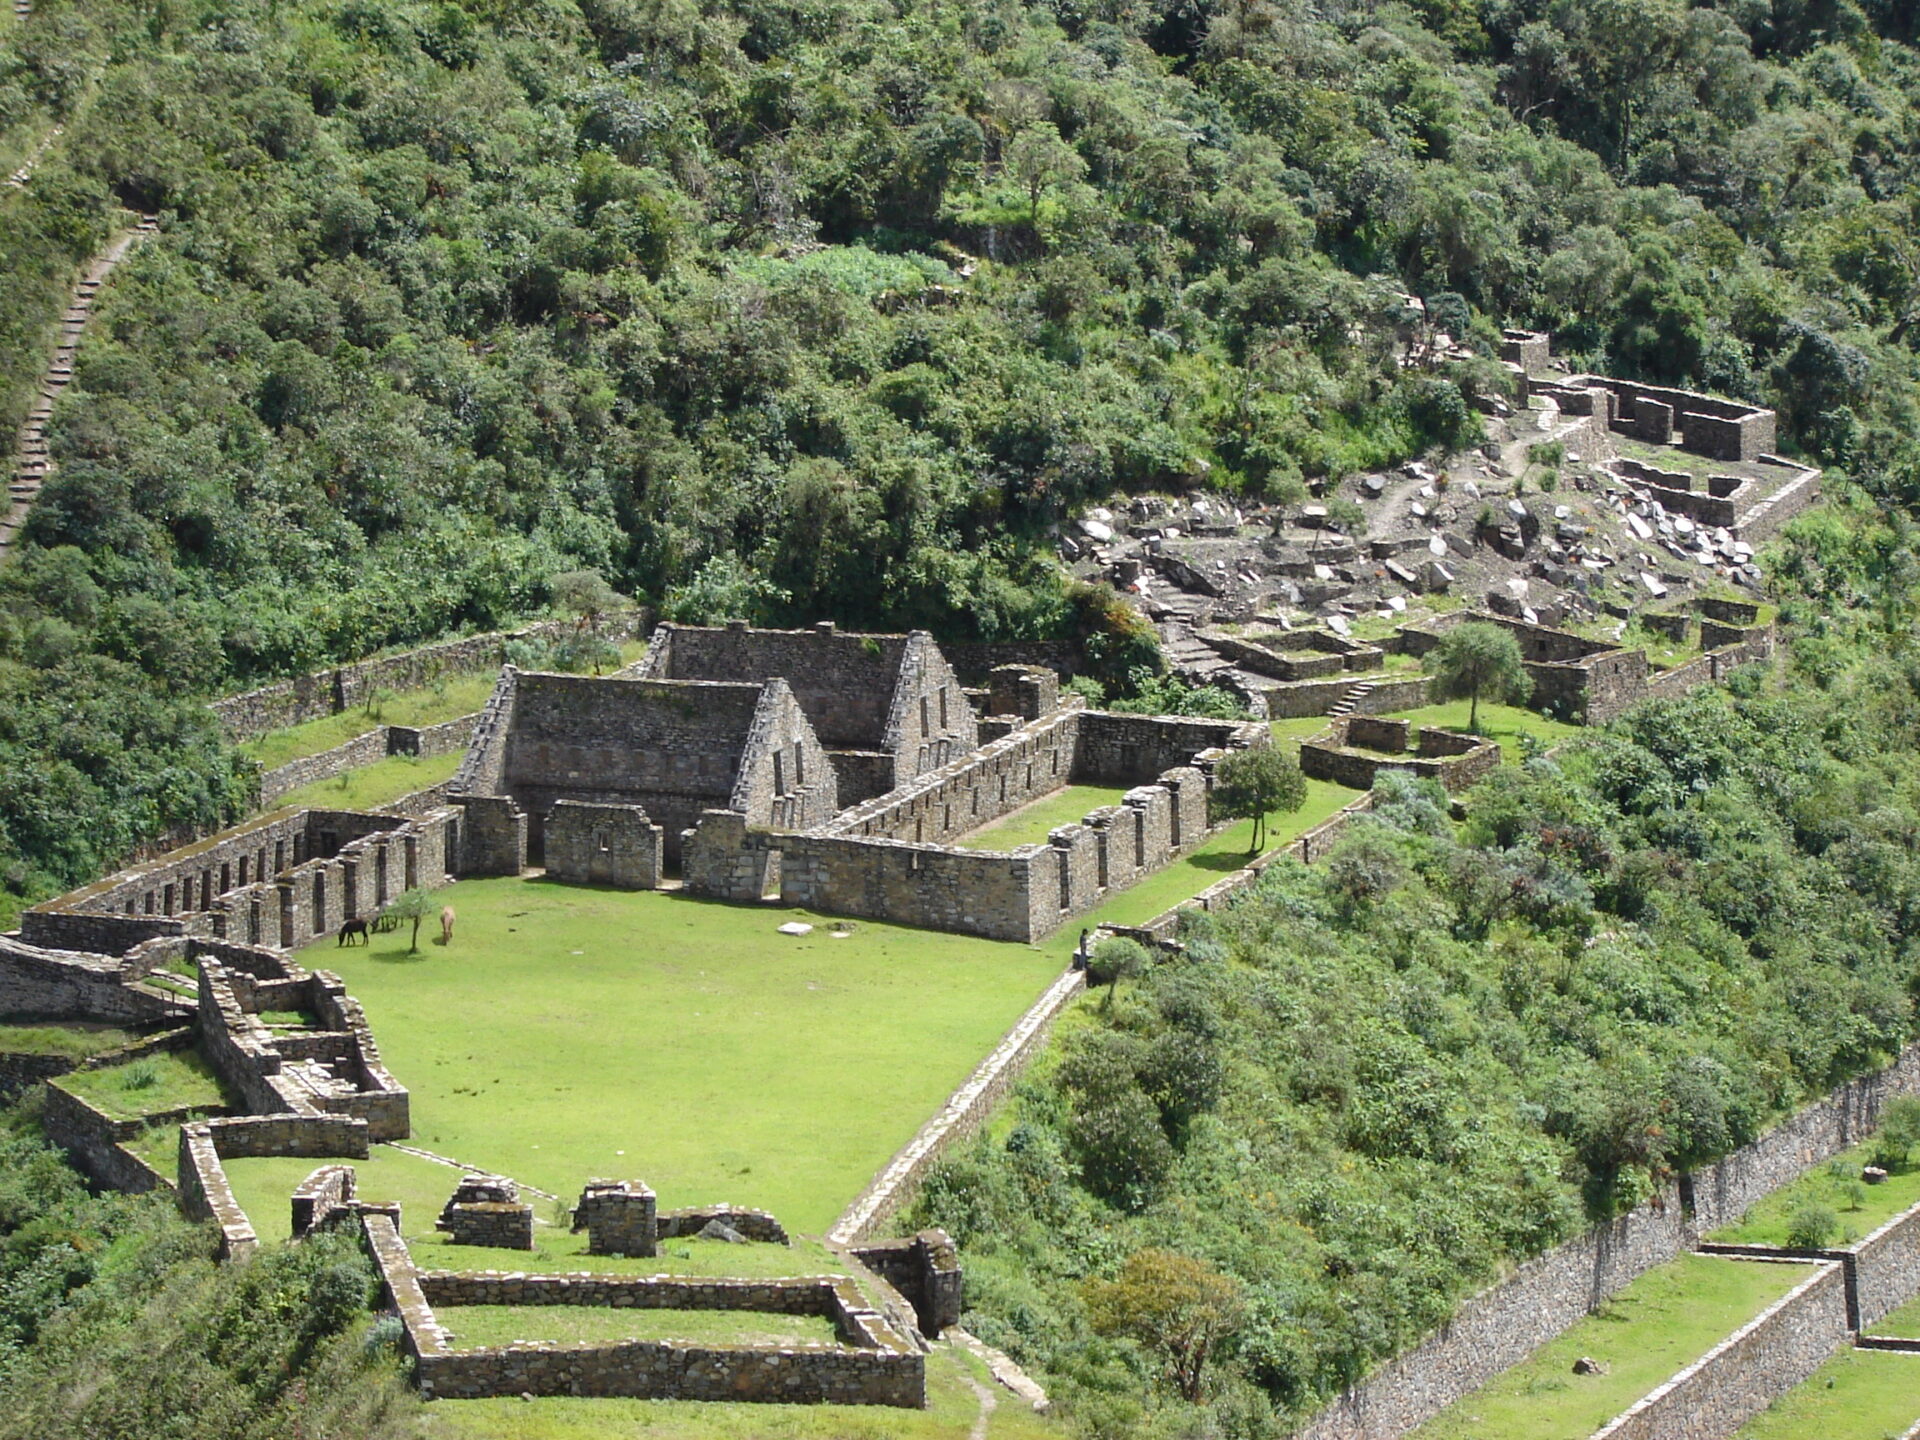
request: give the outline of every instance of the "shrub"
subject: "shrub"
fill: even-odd
[[[1793,1248],[1815,1250],[1826,1248],[1838,1234],[1840,1227],[1838,1216],[1828,1205],[1808,1203],[1797,1208],[1790,1217],[1787,1237],[1788,1245]]]
[[[161,1075],[157,1062],[149,1058],[135,1061],[125,1066],[119,1078],[119,1086],[126,1091],[144,1091],[154,1088],[160,1083]]]
[[[1905,1169],[1911,1152],[1920,1142],[1920,1097],[1902,1096],[1889,1101],[1883,1113],[1880,1126],[1872,1142],[1872,1163],[1888,1170]]]

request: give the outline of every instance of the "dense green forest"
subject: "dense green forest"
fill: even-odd
[[[1776,403],[1791,441],[1901,501],[1919,487],[1913,322],[1920,299],[1913,15],[1899,2],[1521,0],[1183,5],[586,0],[524,5],[49,0],[0,38],[0,148],[24,155],[56,120],[66,129],[27,187],[0,200],[0,367],[7,419],[23,413],[67,279],[134,206],[165,221],[110,287],[52,437],[59,469],[0,588],[0,883],[16,898],[83,880],[147,835],[233,815],[249,783],[191,697],[539,610],[552,574],[591,567],[670,614],[926,626],[951,637],[1035,637],[1125,629],[1106,597],[1062,585],[1045,530],[1088,496],[1201,483],[1256,493],[1466,440],[1476,428],[1464,394],[1502,383],[1489,364],[1405,376],[1390,358],[1406,292],[1485,350],[1499,321],[1553,326],[1570,352],[1627,373],[1695,383]]]

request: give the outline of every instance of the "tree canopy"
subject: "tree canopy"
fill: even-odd
[[[1478,734],[1478,704],[1483,700],[1495,703],[1523,704],[1532,692],[1532,681],[1526,670],[1518,641],[1511,632],[1491,622],[1469,621],[1449,628],[1431,655],[1430,666],[1439,698],[1470,700],[1469,728]]]

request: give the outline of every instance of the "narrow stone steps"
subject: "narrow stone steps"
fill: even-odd
[[[1376,687],[1370,682],[1358,682],[1347,690],[1327,713],[1327,718],[1334,719],[1343,718],[1353,713],[1362,699]]]

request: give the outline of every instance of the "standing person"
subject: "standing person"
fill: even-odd
[[[1073,962],[1073,969],[1082,971],[1086,970],[1088,965],[1088,952],[1089,930],[1083,928],[1080,934]]]

